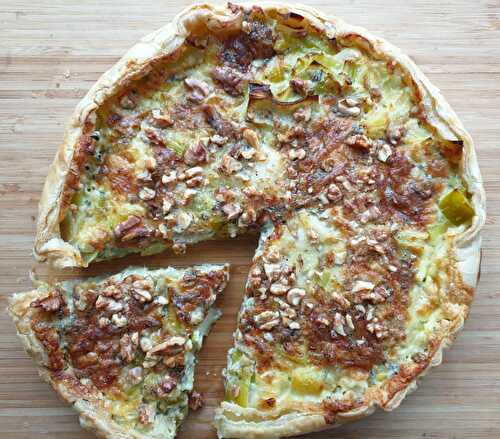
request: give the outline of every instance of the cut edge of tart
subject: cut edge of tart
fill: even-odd
[[[81,426],[104,438],[128,438],[145,439],[174,438],[190,407],[198,408],[201,396],[192,390],[196,355],[212,325],[222,314],[212,306],[218,295],[225,287],[229,278],[228,265],[205,264],[186,268],[151,269],[131,267],[115,275],[63,282],[52,285],[43,284],[33,291],[15,294],[10,299],[8,311],[15,323],[18,335],[26,351],[34,360],[41,378],[50,384],[62,400],[71,404],[78,413]]]

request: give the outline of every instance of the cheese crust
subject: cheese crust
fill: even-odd
[[[319,403],[305,404],[302,408],[284,407],[275,410],[241,406],[231,401],[224,402],[215,418],[220,437],[275,437],[288,436],[318,430],[360,418],[374,411],[377,406],[389,411],[398,406],[408,392],[415,388],[417,379],[431,367],[441,362],[442,349],[451,343],[454,335],[462,326],[467,315],[478,275],[480,259],[480,230],[485,220],[485,196],[472,139],[444,98],[412,61],[398,49],[387,42],[370,34],[364,29],[350,25],[335,17],[329,17],[307,6],[267,3],[256,6],[260,13],[300,20],[320,35],[346,43],[350,41],[373,58],[397,67],[403,76],[411,79],[412,86],[418,96],[418,103],[427,125],[433,129],[437,136],[453,145],[459,145],[460,160],[457,164],[457,174],[466,187],[467,197],[474,214],[466,224],[456,228],[446,235],[447,249],[446,256],[448,277],[444,288],[453,296],[461,295],[459,311],[448,318],[449,324],[427,350],[425,358],[409,367],[404,374],[397,374],[356,406],[329,410]],[[95,84],[78,106],[68,126],[64,141],[50,170],[40,203],[40,211],[35,249],[35,256],[41,260],[48,259],[58,267],[85,266],[89,261],[84,258],[80,249],[63,238],[61,228],[68,206],[65,196],[68,181],[75,177],[75,155],[96,122],[97,112],[110,99],[129,87],[130,83],[152,71],[156,63],[177,52],[189,38],[206,32],[224,35],[240,32],[244,24],[244,17],[255,5],[243,4],[238,6],[217,7],[209,5],[195,5],[182,12],[168,25],[143,39]],[[342,108],[336,103],[336,110],[354,114],[355,102],[345,101]],[[354,138],[352,142],[354,147],[364,147],[362,140]],[[294,159],[300,159],[300,152],[294,151]]]

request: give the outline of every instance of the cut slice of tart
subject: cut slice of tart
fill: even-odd
[[[217,296],[225,287],[228,280],[228,265],[203,265],[183,269],[169,268],[153,270],[142,268],[130,268],[111,277],[66,282],[44,286],[30,292],[15,294],[10,301],[9,311],[25,348],[37,364],[41,377],[52,385],[60,397],[73,405],[79,415],[81,425],[104,438],[173,438],[180,424],[187,414],[190,395],[192,394],[196,354],[211,326],[221,313],[212,307]]]

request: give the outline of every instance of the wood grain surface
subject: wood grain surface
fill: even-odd
[[[191,3],[185,0],[66,1],[62,0],[0,0],[0,310],[0,439],[88,439],[93,436],[81,430],[72,410],[60,402],[47,384],[41,382],[32,363],[16,339],[13,325],[3,311],[9,294],[32,288],[29,273],[31,269],[43,280],[75,276],[79,272],[51,273],[44,265],[35,265],[31,255],[39,195],[48,167],[63,136],[64,125],[77,102],[103,72],[111,66],[136,40],[166,23],[183,7]],[[430,373],[411,396],[393,414],[379,413],[357,423],[308,438],[381,438],[500,439],[500,27],[500,2],[496,0],[465,1],[433,0],[418,1],[302,0],[326,12],[337,15],[388,39],[408,53],[443,92],[475,139],[488,197],[488,221],[483,233],[482,277],[470,318],[452,349],[446,352],[444,364]],[[201,354],[196,377],[196,387],[206,395],[206,407],[197,413],[190,413],[179,438],[214,438],[215,434],[210,424],[214,408],[222,396],[221,370],[224,365],[250,260],[256,245],[256,239],[247,238],[226,242],[203,243],[180,258],[169,254],[142,259],[136,258],[94,265],[85,275],[117,271],[132,263],[156,266],[228,261],[232,263],[232,280],[220,303],[225,315],[216,325]]]

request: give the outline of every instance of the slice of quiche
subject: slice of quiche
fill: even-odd
[[[10,301],[9,311],[15,322],[19,336],[26,350],[36,361],[41,377],[52,385],[60,397],[75,408],[79,415],[81,425],[104,438],[166,439],[174,437],[179,426],[187,414],[190,402],[197,406],[199,395],[192,391],[197,350],[201,348],[204,337],[221,312],[211,307],[228,280],[228,265],[203,265],[184,269],[170,268],[151,270],[140,268],[130,268],[111,277],[66,282],[44,286],[30,292],[15,294]]]
[[[327,428],[371,414],[378,406],[387,411],[397,407],[406,394],[416,387],[416,381],[429,367],[441,363],[441,349],[453,340],[453,333],[462,327],[472,298],[471,290],[447,261],[453,245],[452,229],[444,218],[425,230],[417,231],[402,224],[389,226],[383,223],[357,224],[348,220],[340,208],[300,210],[284,224],[269,225],[264,231],[250,271],[246,292],[239,315],[234,346],[229,352],[225,378],[226,398],[216,413],[215,422],[220,438],[278,438]]]

